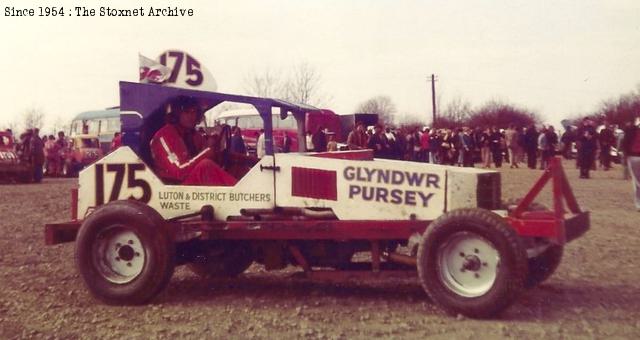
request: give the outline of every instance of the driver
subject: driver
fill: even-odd
[[[167,111],[167,123],[155,133],[150,143],[151,152],[154,162],[154,170],[162,179],[186,185],[198,185],[231,186],[235,185],[236,179],[227,173],[212,160],[216,154],[215,149],[212,142],[206,142],[202,135],[195,130],[195,126],[203,117],[202,109],[196,99],[192,97],[180,96],[172,102]]]

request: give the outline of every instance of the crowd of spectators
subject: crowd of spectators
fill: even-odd
[[[27,129],[27,130],[19,136],[19,141],[16,145],[16,153],[21,161],[31,165],[33,169],[33,181],[37,183],[42,181],[43,175],[54,176],[59,176],[62,172],[62,167],[64,163],[64,159],[68,150],[68,144],[63,131],[58,132],[57,138],[53,135],[46,135],[40,136],[39,128]]]
[[[596,160],[600,161],[602,169],[607,170],[611,169],[612,158],[611,151],[613,147],[619,146],[620,138],[614,133],[615,129],[612,125],[606,124],[598,132],[593,121],[585,119],[580,127],[567,127],[561,136],[551,124],[538,127],[534,125],[523,127],[512,125],[505,128],[492,127],[430,128],[409,128],[391,129],[380,124],[368,130],[361,124],[357,124],[349,134],[346,143],[349,150],[372,149],[376,158],[403,160],[465,167],[500,168],[504,165],[514,168],[525,166],[531,169],[545,169],[553,156],[561,155],[567,159],[576,159],[576,166],[581,169],[581,178],[589,178],[588,171],[596,168]]]

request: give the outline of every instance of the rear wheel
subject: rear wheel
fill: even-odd
[[[470,317],[485,318],[496,315],[509,306],[523,289],[527,273],[526,253],[519,237],[501,217],[489,211],[481,209],[460,209],[446,213],[430,224],[423,236],[418,249],[418,273],[423,287],[434,302],[447,311],[453,314],[459,313]]]
[[[155,210],[140,202],[129,200],[127,201],[114,201],[100,207],[85,220],[79,231],[76,242],[76,262],[84,282],[93,296],[109,304],[139,304],[146,303],[158,294],[167,285],[174,270],[174,244],[163,219]]]
[[[534,257],[528,258],[528,275],[525,284],[526,289],[534,287],[548,279],[556,270],[560,265],[563,254],[563,246],[552,244],[548,244],[546,250]]]
[[[560,265],[563,254],[563,246],[552,244],[546,240],[541,241],[530,239],[528,250],[529,251],[539,248],[543,248],[544,250],[535,255],[528,258],[528,275],[525,284],[525,288],[532,288],[548,279],[556,270]],[[544,205],[534,201],[527,209],[527,211],[546,211],[550,210]],[[510,207],[515,207],[520,203],[521,199],[509,200],[503,203],[503,208],[509,210]]]

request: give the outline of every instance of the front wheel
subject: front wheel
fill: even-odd
[[[174,244],[163,219],[154,209],[138,201],[128,200],[126,201],[114,201],[100,207],[85,220],[79,231],[76,242],[76,262],[84,282],[93,296],[109,304],[144,304],[157,295],[167,285],[174,270]]]
[[[527,260],[525,248],[515,231],[499,216],[489,211],[481,209],[460,209],[446,213],[431,223],[423,235],[418,248],[417,261],[418,273],[423,287],[434,302],[448,312],[454,314],[462,314],[470,317],[485,318],[494,316],[502,311],[512,303],[523,289],[527,273]]]

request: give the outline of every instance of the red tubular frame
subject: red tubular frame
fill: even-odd
[[[588,229],[588,213],[582,212],[571,189],[567,178],[563,170],[560,157],[555,157],[549,160],[549,166],[545,169],[543,174],[521,201],[515,209],[507,218],[512,227],[522,236],[539,237],[548,238],[553,242],[561,245],[578,236]],[[542,190],[549,180],[552,180],[553,207],[553,211],[537,211],[527,212],[526,210]],[[567,239],[567,229],[565,223],[570,220],[582,225],[575,226],[581,229],[573,232],[571,239]],[[569,211],[572,215],[569,219],[565,218],[567,212],[565,209],[564,202],[565,200]]]

